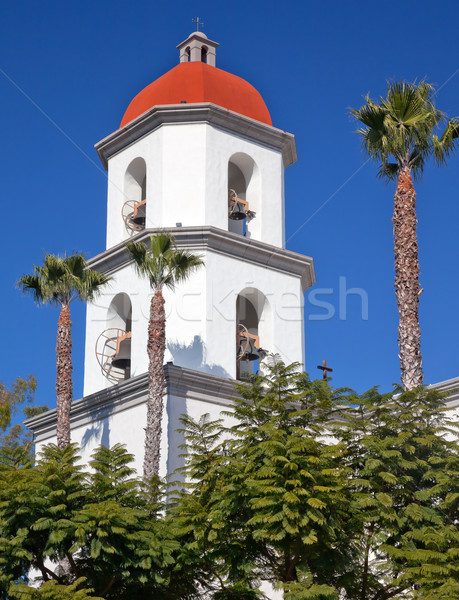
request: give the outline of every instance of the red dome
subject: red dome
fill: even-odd
[[[264,100],[256,89],[242,78],[202,62],[182,62],[142,90],[130,103],[123,117],[120,127],[122,127],[154,106],[161,105],[180,104],[183,100],[187,103],[196,103],[209,102],[272,126],[272,121]]]

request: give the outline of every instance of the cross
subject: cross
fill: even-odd
[[[328,367],[327,364],[327,360],[323,360],[323,365],[318,365],[317,368],[323,371],[323,379],[327,380],[328,378],[328,372],[332,372],[333,370],[333,369]]]
[[[199,16],[196,17],[191,20],[193,21],[191,22],[196,23],[196,27],[197,27],[196,31],[199,31],[199,27],[203,27],[204,26],[204,22],[201,21]]]

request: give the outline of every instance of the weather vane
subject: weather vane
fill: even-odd
[[[204,26],[204,22],[202,21],[201,20],[199,16],[196,17],[191,20],[193,21],[191,22],[196,23],[196,31],[200,32],[199,31],[199,28]]]

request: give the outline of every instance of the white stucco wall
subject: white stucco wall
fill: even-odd
[[[140,477],[143,470],[144,444],[144,429],[146,421],[146,404],[142,403],[118,412],[104,416],[95,414],[93,421],[87,424],[72,427],[71,440],[79,444],[83,463],[87,465],[94,450],[99,444],[110,447],[118,443],[124,444],[129,452],[133,454],[135,458],[133,465]],[[183,450],[182,446],[185,441],[183,433],[177,431],[183,427],[181,420],[182,415],[186,414],[198,421],[205,413],[209,414],[211,421],[222,418],[227,426],[234,424],[233,420],[220,413],[229,408],[217,402],[200,401],[171,394],[164,397],[164,403],[165,409],[163,414],[162,427],[160,469],[160,476],[164,477],[179,468],[184,466]],[[51,432],[48,437],[39,441],[36,446],[37,455],[46,443],[56,443],[56,437]]]
[[[146,161],[146,193],[147,199],[146,228],[174,227],[181,222],[183,226],[208,225],[228,230],[228,164],[232,156],[245,154],[255,162],[256,173],[251,176],[252,189],[248,195],[251,207],[258,215],[249,223],[247,236],[280,247],[284,247],[284,166],[281,152],[203,123],[163,125],[121,151],[108,161],[108,178],[107,249],[132,236],[132,232],[127,229],[121,217],[123,203],[132,199],[126,191],[125,174],[134,159],[141,157]],[[255,178],[259,178],[259,184],[254,185]]]
[[[235,347],[236,327],[236,302],[238,294],[247,288],[259,290],[266,298],[269,305],[268,314],[263,315],[258,331],[261,347],[269,352],[278,353],[285,362],[304,362],[303,317],[303,294],[299,278],[291,275],[215,253],[209,251],[206,266],[207,301],[206,314],[206,365],[214,370],[216,374],[234,378],[236,374]],[[215,371],[221,367],[222,372]]]
[[[99,445],[110,447],[118,443],[125,444],[128,451],[134,454],[135,458],[134,467],[138,473],[142,474],[144,430],[146,419],[146,405],[142,404],[109,416],[95,415],[92,423],[72,427],[71,434],[71,441],[79,444],[83,463],[87,464],[95,448]],[[55,435],[36,443],[36,450],[38,454],[45,443],[56,443]],[[165,413],[164,420],[167,425],[167,417]],[[164,441],[161,446],[163,451]]]
[[[242,290],[254,288],[265,296],[268,308],[263,314],[259,324],[260,345],[267,351],[279,354],[285,362],[304,362],[304,331],[303,294],[299,277],[209,250],[202,254],[206,265],[173,291],[165,289],[167,348],[165,362],[172,361],[175,365],[232,378],[236,378],[236,299]],[[84,390],[85,396],[113,385],[104,374],[96,358],[95,350],[97,339],[105,329],[116,326],[109,317],[109,307],[115,295],[123,291],[130,297],[132,309],[131,377],[145,373],[148,367],[148,359],[146,349],[151,292],[148,281],[139,277],[131,262],[115,273],[109,288],[93,303],[87,307]]]

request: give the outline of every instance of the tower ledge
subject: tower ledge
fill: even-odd
[[[190,226],[166,228],[174,237],[177,247],[185,248],[194,252],[209,250],[270,269],[294,275],[301,278],[303,292],[314,284],[315,276],[313,258],[300,254],[214,227],[208,226],[202,227]],[[106,274],[112,274],[123,267],[132,260],[128,254],[123,241],[88,260],[88,266]],[[151,235],[156,233],[158,229],[146,229],[132,237],[130,241],[147,241]]]
[[[197,123],[207,123],[227,132],[235,134],[248,140],[282,152],[284,168],[296,162],[297,158],[295,139],[294,135],[274,127],[211,103],[194,103],[171,105],[155,106],[121,128],[100,141],[95,146],[104,168],[107,169],[109,159],[147,134],[166,124]]]
[[[95,423],[136,406],[145,404],[148,393],[148,374],[144,373],[108,388],[81,398],[72,403],[70,420],[72,430],[78,427],[89,427]],[[166,380],[165,398],[171,396],[213,403],[225,408],[231,406],[231,398],[237,396],[234,380],[208,373],[185,368],[170,364],[165,364],[164,369]],[[36,443],[45,442],[56,435],[57,411],[53,409],[26,420],[24,424],[34,433]]]

